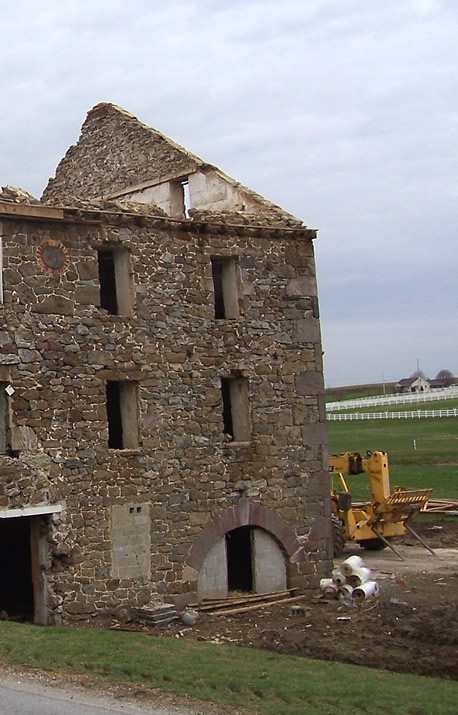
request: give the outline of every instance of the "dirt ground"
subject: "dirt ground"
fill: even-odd
[[[211,615],[201,613],[195,627],[189,628],[179,621],[154,632],[163,635],[265,649],[285,654],[358,664],[379,668],[458,680],[458,518],[448,521],[415,524],[415,528],[436,552],[434,557],[409,536],[396,542],[406,561],[401,561],[388,549],[376,552],[364,551],[358,547],[345,549],[344,559],[354,552],[362,557],[379,584],[380,597],[365,602],[361,606],[323,598],[317,593],[306,599],[273,605],[252,611],[230,615]],[[297,614],[291,607],[295,602],[301,609]]]

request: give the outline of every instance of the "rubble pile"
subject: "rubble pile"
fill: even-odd
[[[277,226],[287,228],[304,228],[303,222],[296,218],[279,210],[274,207],[264,213],[249,211],[244,206],[237,210],[214,210],[193,208],[189,209],[189,216],[196,221],[204,221],[208,222],[221,221],[234,225],[252,225]]]
[[[0,194],[0,201],[4,202],[13,203],[25,203],[35,205],[40,204],[40,201],[33,196],[28,192],[21,188],[8,185],[2,187]]]
[[[145,216],[168,217],[166,212],[162,209],[154,204],[130,200],[124,200],[102,197],[86,198],[78,196],[65,196],[61,195],[60,201],[44,201],[46,205],[56,206],[60,205],[67,208],[77,208],[89,211],[96,211],[118,213],[125,213],[140,214]]]

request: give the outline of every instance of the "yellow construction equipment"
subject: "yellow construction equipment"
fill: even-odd
[[[400,559],[404,560],[402,556],[391,543],[391,538],[408,532],[432,553],[435,553],[412,528],[410,522],[415,515],[424,507],[431,495],[432,489],[409,490],[397,486],[391,494],[388,461],[388,455],[382,451],[374,451],[362,456],[358,453],[347,452],[339,455],[330,455],[329,460],[329,470],[332,476],[331,495],[332,517],[334,544],[334,555],[337,556],[343,549],[345,541],[353,541],[370,550],[382,549],[388,546]],[[352,498],[344,476],[365,473],[369,475],[371,502],[364,504],[352,504]],[[334,475],[338,475],[339,489],[334,484]]]

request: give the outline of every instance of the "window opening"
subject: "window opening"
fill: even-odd
[[[211,260],[214,294],[214,307],[216,319],[233,319],[240,317],[238,278],[238,263],[237,258],[212,258]]]
[[[191,207],[191,201],[189,183],[187,179],[181,182],[182,189],[183,193],[183,204],[184,214],[185,218],[189,218],[189,211]]]
[[[189,218],[189,210],[191,207],[191,201],[189,183],[187,177],[169,182],[169,213],[171,217],[183,219],[182,218]]]
[[[249,412],[248,381],[246,378],[231,378],[221,378],[221,388],[223,411],[223,425],[224,433],[230,436],[233,441],[246,441],[250,439],[251,433],[251,428]]]
[[[227,571],[228,577],[228,590],[233,591],[238,590],[246,592],[253,592],[253,570],[252,563],[253,559],[252,542],[252,527],[244,526],[231,531],[226,534]]]
[[[234,438],[233,427],[232,412],[230,394],[230,380],[223,378],[221,381],[221,387],[223,406],[223,413],[224,433],[229,434],[233,440],[233,436]]]
[[[119,248],[117,249],[104,249],[98,251],[98,266],[100,289],[100,304],[101,308],[106,309],[111,315],[131,315],[133,304],[133,288],[130,267],[130,258],[128,249]]]
[[[98,263],[100,287],[100,300],[101,308],[105,309],[111,314],[118,315],[118,309],[116,291],[116,284],[114,266],[114,255],[112,251],[98,251]]]
[[[121,449],[136,448],[138,444],[137,393],[137,383],[129,381],[107,381],[106,388],[106,404],[108,427],[108,446],[112,449]]]
[[[214,300],[215,318],[220,319],[225,319],[225,310],[223,294],[222,273],[223,263],[221,259],[212,259],[212,272],[214,291]]]

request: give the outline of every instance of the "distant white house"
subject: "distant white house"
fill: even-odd
[[[407,378],[402,379],[395,384],[395,391],[401,393],[409,393],[426,392],[431,390],[431,385],[429,380],[420,376],[415,376]]]

